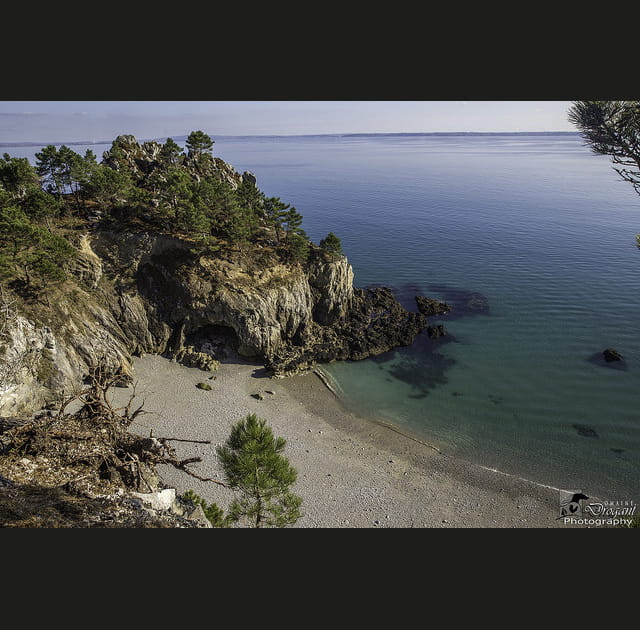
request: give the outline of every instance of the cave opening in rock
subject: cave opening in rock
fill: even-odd
[[[212,356],[219,361],[238,356],[239,341],[236,332],[232,327],[222,324],[208,324],[194,330],[186,336],[185,345],[193,346],[195,351],[199,352],[203,352]]]

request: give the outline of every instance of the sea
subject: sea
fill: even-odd
[[[354,270],[356,287],[389,286],[407,309],[416,310],[416,294],[443,300],[453,307],[449,314],[428,318],[431,325],[443,325],[447,334],[436,340],[422,332],[413,344],[364,361],[334,363],[323,367],[348,409],[437,446],[443,452],[509,474],[610,501],[640,500],[640,253],[635,237],[640,231],[640,195],[614,171],[610,158],[592,153],[577,132],[497,134],[347,134],[308,136],[215,136],[214,153],[241,171],[252,171],[262,192],[292,205],[304,216],[303,228],[316,244],[331,231],[338,236]],[[32,159],[39,146],[0,146],[0,152]],[[68,145],[80,154],[90,147],[99,158],[111,144]],[[611,347],[623,357],[622,361],[607,363],[601,353]]]

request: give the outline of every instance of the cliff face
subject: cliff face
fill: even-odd
[[[191,365],[206,365],[235,353],[263,361],[277,375],[292,374],[311,367],[315,361],[361,359],[411,342],[426,323],[422,315],[405,311],[387,290],[353,290],[353,270],[345,257],[327,261],[323,256],[314,256],[306,268],[281,264],[249,272],[237,263],[194,255],[188,242],[160,234],[99,232],[81,240],[80,254],[70,270],[76,280],[78,288],[56,301],[43,324],[18,315],[7,331],[4,364],[14,363],[13,372],[0,390],[0,415],[13,415],[42,407],[79,387],[91,364],[100,358],[124,378],[131,376],[131,357],[145,353],[160,353],[180,359]]]
[[[387,290],[354,291],[352,268],[344,256],[328,261],[321,256],[313,257],[306,269],[280,264],[249,272],[237,263],[193,255],[189,242],[160,234],[98,232],[81,240],[80,254],[70,270],[78,288],[55,301],[43,324],[18,315],[7,331],[9,342],[4,349],[4,365],[14,362],[12,373],[0,390],[0,416],[32,411],[77,389],[91,364],[100,359],[125,378],[132,375],[131,358],[142,353],[162,353],[200,367],[225,358],[234,352],[263,361],[277,376],[295,373],[308,368],[318,361],[361,359],[411,342],[427,323],[422,315],[405,311]]]
[[[18,314],[5,332],[4,365],[13,360],[13,368],[0,389],[0,415],[15,415],[36,410],[77,390],[92,364],[100,359],[124,379],[132,377],[132,356],[156,352],[205,369],[236,353],[262,361],[278,377],[308,369],[316,362],[351,359],[358,360],[410,343],[426,325],[425,316],[402,309],[388,289],[358,290],[353,287],[353,270],[344,256],[329,260],[316,250],[305,268],[280,264],[248,267],[225,259],[197,255],[188,241],[162,234],[98,231],[81,239],[79,255],[69,270],[74,279],[75,289],[49,297],[51,307],[34,320]]]

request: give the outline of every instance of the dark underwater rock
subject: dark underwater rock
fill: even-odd
[[[586,437],[595,438],[599,437],[598,433],[591,427],[587,425],[579,424],[573,424],[572,426],[575,428],[579,435]]]
[[[428,286],[428,290],[439,295],[443,296],[444,303],[448,305],[450,309],[448,315],[448,319],[456,318],[469,315],[484,314],[489,314],[489,302],[487,297],[481,293],[465,289],[460,289],[443,284],[432,284]]]

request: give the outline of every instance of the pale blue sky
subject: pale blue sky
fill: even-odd
[[[67,142],[87,140],[111,140],[120,134],[129,133],[141,139],[184,135],[199,128],[211,135],[274,135],[344,133],[443,132],[470,131],[484,132],[535,131],[576,131],[566,119],[570,101],[0,101],[0,142]]]

